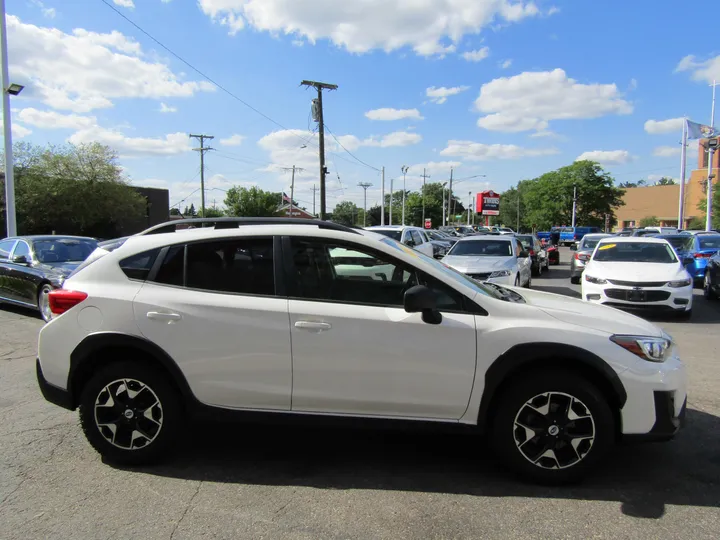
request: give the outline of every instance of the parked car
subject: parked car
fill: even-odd
[[[95,249],[97,242],[94,238],[69,236],[22,236],[6,238],[0,241],[0,301],[21,306],[37,309],[46,322],[52,317],[48,302],[49,292],[62,286],[63,282],[80,263]]]
[[[458,237],[456,236],[452,236],[446,232],[433,229],[426,229],[425,231],[428,236],[431,240],[436,240],[446,242],[448,243],[450,247],[457,241]]]
[[[487,234],[491,232],[491,230],[489,227],[474,225],[472,227],[475,232],[479,234]]]
[[[644,230],[650,230],[654,231],[658,234],[666,235],[673,234],[678,234],[679,230],[675,227],[673,227],[649,226],[651,227],[645,227]]]
[[[507,285],[521,286],[529,288],[531,284],[531,274],[529,254],[523,250],[521,243],[514,236],[477,236],[463,238],[458,241],[443,260],[446,265],[479,281],[487,281]]]
[[[386,226],[377,226],[365,228],[371,231],[393,239],[422,253],[430,257],[434,257],[435,249],[423,229],[417,227],[388,225]]]
[[[575,252],[571,258],[570,263],[570,280],[572,284],[580,284],[580,279],[586,264],[590,259],[595,248],[601,239],[613,236],[608,234],[601,233],[599,234],[590,234],[586,235],[578,243],[571,246],[571,250]]]
[[[443,422],[484,434],[501,459],[525,477],[546,483],[574,481],[591,471],[622,436],[659,440],[672,438],[681,427],[686,405],[686,373],[671,338],[654,325],[636,317],[567,297],[476,282],[388,237],[331,223],[287,218],[238,219],[234,229],[229,219],[183,233],[165,232],[165,225],[96,252],[96,256],[65,281],[64,288],[49,293],[54,317],[40,332],[36,370],[39,387],[48,401],[71,410],[79,409],[80,425],[91,445],[109,462],[137,465],[153,462],[187,443],[186,416],[204,414],[292,413],[313,418],[321,415]]]
[[[502,227],[496,226],[491,229],[491,231],[497,234],[506,235],[510,235],[515,234],[515,232],[512,228],[508,227]]]
[[[587,234],[600,233],[603,231],[598,227],[562,227],[560,230],[560,245],[564,245],[569,246],[583,238]]]
[[[720,250],[720,234],[714,233],[712,234],[704,234],[690,235],[686,249],[683,255],[685,257],[686,269],[693,278],[695,286],[699,287],[703,287],[707,264],[710,258]]]
[[[538,231],[536,234],[537,238],[542,242],[545,240],[550,240],[550,231]]]
[[[704,278],[703,289],[705,298],[709,300],[717,300],[720,295],[720,251],[718,251],[709,259],[708,259]]]
[[[531,259],[531,271],[533,276],[541,277],[543,269],[549,270],[549,261],[546,252],[538,238],[532,234],[516,234],[515,236],[520,242],[522,244],[523,250],[527,252]]]
[[[456,239],[443,235],[437,231],[429,230],[424,230],[424,231],[433,247],[433,255],[436,259],[440,259],[445,256],[456,241]]]
[[[659,234],[657,233],[659,232],[653,229],[643,228],[641,229],[635,229],[630,236],[635,237],[640,237]]]
[[[676,314],[684,318],[690,318],[692,313],[693,289],[693,281],[673,248],[666,240],[646,237],[613,237],[600,240],[585,268],[582,281],[582,298],[587,301],[625,309],[644,311],[655,313],[664,311]]]

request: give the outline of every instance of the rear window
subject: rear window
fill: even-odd
[[[372,232],[374,232],[398,241],[402,240],[401,239],[401,235],[402,231],[398,230],[378,229],[372,229]]]
[[[699,245],[700,249],[720,249],[720,236],[708,236],[704,237],[699,237]]]
[[[482,240],[463,241],[457,242],[450,251],[448,255],[455,256],[485,256],[510,257],[513,255],[511,242],[502,240]]]
[[[156,260],[160,250],[158,249],[153,250],[131,256],[120,261],[120,267],[121,269],[129,279],[140,280],[145,281]]]

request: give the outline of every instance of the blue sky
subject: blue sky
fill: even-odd
[[[203,78],[99,0],[7,0],[11,78],[28,88],[12,101],[15,138],[38,144],[99,141],[117,148],[127,177],[135,184],[169,188],[171,203],[199,203],[199,160],[187,133],[215,135],[207,161],[207,201],[220,205],[229,186],[255,184],[264,189],[289,191],[290,175],[281,168],[296,165],[305,169],[297,178],[296,197],[310,207],[318,166],[315,125],[308,117],[313,92],[298,85],[303,78],[338,84],[339,90],[325,95],[325,124],[352,156],[328,134],[328,208],[345,199],[362,205],[361,181],[372,182],[367,204],[380,201],[380,168],[385,166],[388,189],[390,177],[401,178],[400,167],[408,164],[407,188],[418,188],[424,164],[433,181],[446,181],[453,165],[456,179],[484,174],[456,185],[458,196],[489,187],[500,192],[519,181],[568,164],[583,155],[598,159],[620,181],[679,175],[680,118],[685,115],[698,122],[710,123],[711,81],[720,78],[720,57],[709,41],[695,37],[706,16],[706,7],[669,1],[509,0],[358,0],[348,3],[324,0],[106,0],[110,5],[230,92],[277,123],[272,122]],[[695,145],[691,147],[689,164],[694,167]]]

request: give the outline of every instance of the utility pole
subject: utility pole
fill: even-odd
[[[517,193],[517,197],[516,218],[516,227],[515,231],[519,233],[520,225],[520,192],[519,187],[518,185]]]
[[[385,226],[385,166],[382,167],[381,176],[381,226]]]
[[[468,215],[468,226],[471,225],[471,218],[472,198],[472,193],[471,190],[468,194],[469,196]]]
[[[312,188],[313,196],[313,215],[316,216],[316,194],[317,188],[315,184],[314,183]]]
[[[286,172],[292,172],[291,183],[291,191],[289,207],[289,217],[293,217],[294,183],[295,173],[304,171],[305,170],[294,165],[290,168],[283,168],[282,170]]]
[[[443,182],[445,183],[442,183],[442,226],[446,225],[446,213],[445,194],[445,187],[447,184],[447,182]]]
[[[405,210],[406,188],[406,174],[409,168],[406,166],[401,166],[401,170],[403,174],[403,182],[402,205],[402,219],[401,223],[404,227],[405,223]]]
[[[453,199],[452,192],[453,173],[453,169],[451,166],[450,175],[449,185],[448,204],[448,213],[447,211],[448,217],[448,222],[450,221],[450,217],[452,214],[451,200]]]
[[[431,175],[426,175],[426,170],[424,167],[422,178],[423,178],[422,197],[422,220],[423,226],[424,228],[425,218],[425,200],[426,196],[425,193],[426,179],[431,177],[429,176]]]
[[[205,198],[204,175],[204,154],[208,151],[214,149],[212,148],[204,146],[205,139],[213,140],[215,136],[203,135],[199,135],[189,134],[189,137],[198,139],[200,142],[200,147],[192,149],[200,153],[201,193],[201,208],[202,216],[205,217]]]
[[[367,226],[367,217],[366,213],[367,209],[367,189],[373,185],[372,183],[365,182],[361,182],[357,184],[359,185],[358,186],[364,189],[364,214],[363,227]]]
[[[17,232],[15,201],[13,153],[12,143],[11,120],[10,95],[17,95],[22,91],[23,86],[10,83],[8,69],[8,52],[6,22],[5,0],[0,0],[0,55],[2,78],[2,100],[5,168],[5,194],[6,228],[7,236],[15,236]]]
[[[389,207],[390,205],[389,214],[389,224],[392,225],[393,223],[393,183],[394,179],[392,177],[390,180],[390,192]]]
[[[576,219],[577,197],[577,189],[575,184],[573,187],[573,198],[572,219],[572,227],[576,227]],[[519,189],[518,191],[518,202],[519,200]]]
[[[319,151],[320,173],[320,220],[326,220],[326,182],[325,178],[327,171],[325,164],[324,127],[322,92],[323,89],[330,90],[336,90],[338,85],[306,80],[303,80],[300,84],[308,87],[313,86],[317,91],[318,96],[316,101],[317,107],[317,116],[315,119],[319,126]]]
[[[719,140],[716,138],[714,139],[708,139],[708,145],[709,153],[708,166],[707,185],[706,192],[707,198],[706,221],[706,231],[710,231],[712,228],[713,192],[713,181],[715,177],[713,173],[714,164],[713,162],[715,149],[717,149]],[[714,79],[712,86],[711,128],[714,130],[715,104],[716,98],[716,82]]]

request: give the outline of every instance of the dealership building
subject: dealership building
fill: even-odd
[[[678,227],[678,220],[680,185],[660,185],[631,188],[627,188],[623,197],[624,205],[616,209],[615,213],[617,218],[618,228],[639,226],[639,222],[646,217],[656,217],[662,226]],[[708,154],[705,148],[706,140],[701,140],[698,146],[697,166],[690,174],[686,181],[684,196],[684,222],[679,228],[688,228],[688,224],[694,217],[705,218],[705,213],[697,208],[700,202],[706,200],[706,193],[708,170]],[[720,152],[716,152],[713,157],[713,168],[712,173],[717,178],[720,161]],[[719,189],[718,183],[714,182],[713,189]],[[689,163],[692,156],[688,156]]]

